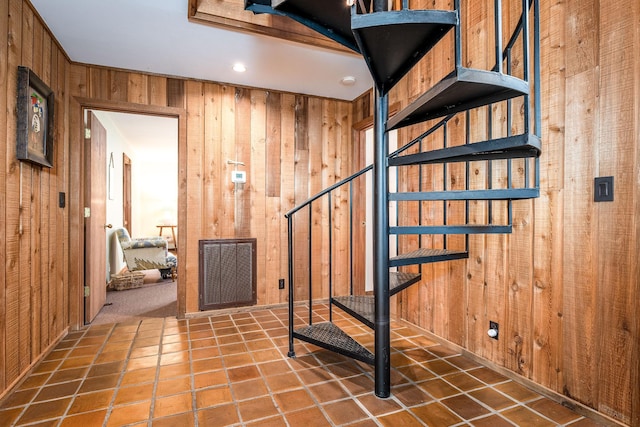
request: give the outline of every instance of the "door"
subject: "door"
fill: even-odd
[[[123,153],[123,225],[129,233],[129,235],[133,235],[133,232],[131,228],[131,202],[132,204],[131,195],[131,159],[127,155]]]
[[[365,231],[365,291],[370,292],[374,291],[373,280],[374,271],[373,238],[373,231],[374,227],[373,220],[373,177],[366,182]],[[374,139],[373,130],[372,128],[365,131],[366,145],[365,164],[368,165],[372,164],[374,159]],[[388,188],[389,192],[397,192],[397,167],[391,167],[389,170],[389,181]],[[397,211],[396,206],[397,202],[391,201],[389,204],[389,221],[391,225],[397,225]],[[396,151],[397,147],[397,130],[389,133],[388,145],[389,153]],[[397,240],[394,236],[390,236],[389,243],[389,255],[392,257],[397,255]],[[389,271],[397,271],[397,267],[393,267]]]
[[[89,323],[94,319],[105,303],[106,297],[106,189],[107,178],[106,173],[106,130],[92,112],[88,112],[87,119],[87,127],[90,131],[85,134],[85,285],[85,323]]]

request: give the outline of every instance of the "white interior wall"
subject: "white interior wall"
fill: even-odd
[[[106,212],[107,224],[112,224],[113,228],[107,230],[107,276],[121,271],[125,266],[120,248],[113,234],[115,229],[123,226],[123,152],[131,159],[132,212],[131,237],[158,236],[158,225],[177,224],[178,165],[177,158],[177,119],[153,117],[153,120],[167,120],[168,128],[163,127],[163,140],[158,140],[152,145],[145,141],[123,135],[118,123],[122,126],[121,117],[123,113],[115,113],[103,111],[93,111],[107,131],[107,177],[107,191]],[[141,127],[149,126],[149,116],[140,116]],[[165,228],[163,235],[168,236],[170,231]],[[113,168],[109,163],[113,154]],[[127,133],[131,131],[129,123],[128,125]]]

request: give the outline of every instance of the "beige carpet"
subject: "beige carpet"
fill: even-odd
[[[91,324],[96,325],[112,323],[123,323],[141,320],[147,318],[154,318],[175,317],[177,313],[176,297],[177,293],[177,280],[173,283],[171,279],[162,280],[158,270],[145,271],[145,277],[143,286],[139,288],[120,291],[108,291],[105,305]]]

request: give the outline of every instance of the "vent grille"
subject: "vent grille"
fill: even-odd
[[[200,240],[199,245],[200,250],[199,271],[199,310],[206,310],[252,305],[256,305],[256,239],[219,239],[215,240]]]

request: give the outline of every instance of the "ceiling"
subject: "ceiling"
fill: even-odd
[[[352,100],[372,87],[371,78],[364,60],[356,55],[291,42],[271,37],[227,30],[188,21],[188,0],[30,0],[72,61],[158,74],[190,78],[347,100]],[[244,63],[248,71],[238,74],[231,69],[236,62]],[[357,82],[350,87],[340,83],[345,76],[354,76]]]

